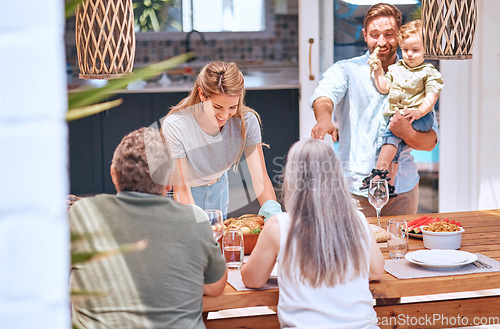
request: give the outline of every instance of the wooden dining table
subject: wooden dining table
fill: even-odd
[[[500,324],[500,272],[477,273],[473,274],[429,277],[410,279],[398,279],[385,271],[381,280],[370,283],[370,289],[376,302],[375,309],[381,328],[447,328],[488,324]],[[236,308],[267,306],[272,310],[276,310],[279,293],[278,289],[238,291],[228,284],[220,297],[203,297],[203,308],[205,323],[208,329],[215,328],[221,329],[228,328],[280,328],[276,314],[216,319],[211,320],[206,317],[207,313]],[[482,254],[500,262],[500,209],[489,210],[425,214],[434,218],[446,218],[461,222],[464,232],[460,250]],[[386,227],[389,219],[400,218],[410,221],[423,215],[392,216],[381,217],[381,226]],[[424,249],[422,239],[409,238],[409,251]],[[447,294],[446,296],[439,295],[437,299],[417,297],[407,303],[404,297],[426,296],[435,294]],[[389,259],[387,243],[378,243],[385,257]],[[376,218],[367,218],[370,223],[376,223]],[[481,293],[468,293],[482,291]]]

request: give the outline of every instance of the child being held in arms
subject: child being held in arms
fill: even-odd
[[[389,103],[383,113],[387,126],[383,136],[383,144],[380,151],[376,167],[369,176],[364,179],[360,190],[368,188],[372,179],[376,177],[394,181],[398,168],[398,158],[406,143],[400,138],[392,134],[388,127],[390,119],[397,109],[405,118],[409,119],[414,131],[425,132],[432,128],[434,120],[433,108],[444,85],[440,72],[431,63],[424,63],[424,50],[422,32],[422,24],[419,19],[405,24],[399,29],[398,42],[402,52],[403,59],[393,65],[389,66],[388,71],[385,75],[380,61],[376,56],[369,61],[374,73],[374,80],[377,90],[382,94],[390,93],[388,97]],[[388,184],[391,197],[395,196],[395,186]]]

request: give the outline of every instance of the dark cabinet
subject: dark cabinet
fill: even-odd
[[[149,95],[139,95],[128,94],[120,95],[115,98],[122,98],[123,104],[113,109],[107,111],[101,114],[102,130],[103,174],[104,188],[104,192],[108,193],[112,193],[116,192],[110,176],[110,166],[114,151],[124,136],[130,132],[144,126],[149,126],[151,123],[151,101]]]
[[[96,191],[103,191],[102,146],[102,137],[101,121],[99,115],[95,115],[74,121],[68,122],[69,158],[70,192],[76,194],[92,194]]]
[[[152,117],[155,121],[160,119],[164,117],[169,111],[171,107],[176,105],[184,98],[188,95],[188,93],[180,92],[176,92],[172,93],[164,93],[152,94]]]
[[[110,177],[110,166],[114,150],[121,140],[127,133],[144,126],[150,126],[166,115],[171,107],[187,96],[188,92],[174,92],[172,93],[130,93],[117,95],[111,99],[122,98],[124,103],[117,107],[93,116],[74,121],[69,123],[69,156],[70,194],[85,195],[100,193],[116,193]],[[263,125],[263,141],[270,145],[270,149],[264,148],[267,170],[273,183],[277,183],[284,164],[284,158],[289,148],[299,137],[298,89],[287,89],[285,90],[249,90],[246,94],[246,104],[256,110],[261,117]]]
[[[169,107],[176,104],[187,95],[187,91],[177,93],[155,94],[136,93],[120,94],[111,99],[123,98],[123,102],[120,106],[98,114],[69,123],[69,157],[70,193],[78,195],[84,195],[100,193],[117,193],[110,178],[110,166],[114,150],[126,134],[143,126],[150,126],[158,119],[166,114]]]
[[[299,93],[298,89],[280,89],[278,90],[251,90],[247,91],[245,100],[247,105],[258,112],[262,121],[262,138],[263,142],[268,144],[270,148],[263,147],[266,163],[266,167],[269,176],[274,185],[278,185],[281,181],[280,176],[284,167],[286,156],[291,145],[299,139]]]

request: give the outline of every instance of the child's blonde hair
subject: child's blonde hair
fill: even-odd
[[[398,34],[398,42],[399,46],[401,46],[404,40],[412,36],[418,35],[421,39],[422,37],[422,31],[423,29],[421,20],[415,20],[408,22],[401,26],[401,27]]]

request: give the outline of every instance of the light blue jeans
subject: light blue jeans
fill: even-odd
[[[388,127],[390,118],[389,116],[386,120],[387,127],[382,137],[383,139],[383,145],[387,144],[391,144],[397,148],[397,152],[394,157],[392,162],[397,163],[399,162],[399,157],[401,153],[407,145],[404,140],[396,136],[392,133]],[[425,132],[431,130],[433,126],[434,120],[434,113],[435,112],[431,111],[424,116],[414,121],[412,124],[413,129],[420,132]]]
[[[204,185],[195,187],[191,187],[191,192],[196,205],[200,207],[205,210],[208,209],[218,209],[222,210],[224,219],[226,219],[228,210],[229,198],[228,179],[227,172],[225,172],[218,181],[211,185]]]

